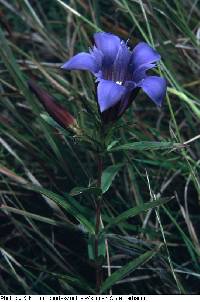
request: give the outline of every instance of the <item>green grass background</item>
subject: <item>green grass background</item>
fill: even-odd
[[[85,51],[93,44],[92,37],[94,32],[101,30],[119,35],[133,45],[141,41],[149,42],[163,57],[158,71],[168,80],[168,93],[161,109],[157,108],[144,94],[140,93],[129,110],[124,114],[112,137],[113,148],[128,144],[126,148],[119,148],[108,153],[103,168],[111,167],[104,174],[107,191],[103,196],[102,225],[105,229],[102,236],[102,245],[104,280],[101,293],[119,294],[199,294],[200,267],[199,263],[200,253],[199,237],[200,227],[200,183],[199,179],[200,155],[199,127],[200,111],[199,89],[200,85],[200,4],[198,0],[109,0],[44,0],[40,1],[28,0],[0,1],[0,201],[0,294],[95,294],[95,272],[91,249],[93,237],[95,214],[94,210],[96,169],[96,158],[92,149],[70,133],[59,128],[52,121],[27,86],[27,80],[32,77],[74,115],[87,133],[93,135],[93,116],[88,109],[88,105],[97,113],[94,79],[86,72],[62,72],[58,67],[70,57],[80,51]],[[169,143],[167,148],[150,147],[146,142]],[[137,148],[131,143],[143,141]]]

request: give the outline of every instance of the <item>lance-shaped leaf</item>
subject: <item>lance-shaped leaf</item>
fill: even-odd
[[[34,80],[29,80],[28,83],[30,89],[37,97],[51,117],[60,125],[64,128],[72,127],[76,125],[76,120],[65,108],[58,104],[57,103],[55,99],[44,90],[37,85]]]
[[[131,261],[110,275],[103,283],[101,287],[100,293],[102,294],[103,293],[107,290],[111,288],[117,282],[124,278],[124,277],[132,272],[140,266],[147,262],[149,260],[157,253],[158,249],[153,249],[155,250],[145,252],[145,253],[141,255],[137,258]]]
[[[101,179],[101,188],[103,193],[104,193],[108,190],[112,183],[112,182],[123,165],[124,164],[115,164],[117,165],[113,165],[108,167],[103,171]]]
[[[162,141],[164,142],[148,141],[142,141],[138,142],[133,142],[122,145],[117,146],[112,148],[113,147],[109,147],[107,150],[110,152],[125,150],[124,151],[130,150],[139,151],[145,151],[150,150],[148,151],[157,150],[164,150],[183,147],[183,145],[179,143],[170,142]]]
[[[147,211],[150,209],[164,204],[171,200],[171,198],[160,198],[158,199],[147,203],[141,204],[133,208],[131,208],[127,210],[116,217],[110,219],[109,224],[106,225],[102,232],[104,232],[114,225],[120,225],[118,224],[130,218],[132,218],[138,215],[143,212]]]

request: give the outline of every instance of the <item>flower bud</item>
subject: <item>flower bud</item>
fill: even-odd
[[[56,100],[44,90],[37,85],[34,80],[29,80],[28,83],[30,89],[37,97],[51,117],[60,125],[64,128],[72,128],[72,129],[76,128],[77,124],[76,120],[64,107],[59,104],[57,104]]]

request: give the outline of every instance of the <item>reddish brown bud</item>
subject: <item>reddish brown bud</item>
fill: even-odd
[[[68,128],[68,127],[72,128],[76,126],[76,120],[64,107],[59,104],[57,104],[55,99],[44,90],[37,85],[34,80],[29,80],[28,83],[30,89],[37,97],[51,117],[60,125],[64,128]]]

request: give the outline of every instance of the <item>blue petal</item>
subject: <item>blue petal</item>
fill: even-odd
[[[156,105],[161,106],[161,104],[165,96],[167,86],[166,81],[164,78],[155,76],[149,76],[144,79],[138,84],[138,87],[141,87],[145,93],[149,96]]]
[[[150,69],[155,67],[157,65],[154,63],[148,63],[150,64],[146,64],[142,65],[136,69],[133,73],[133,77],[132,77],[133,79],[136,83],[140,81],[146,77],[147,75],[146,76],[146,71]]]
[[[74,70],[87,70],[94,73],[98,71],[99,69],[99,65],[96,61],[94,57],[91,54],[83,52],[74,56],[62,65],[61,68],[69,70],[73,69]]]
[[[132,60],[131,65],[132,63],[133,70],[136,70],[142,65],[156,62],[160,60],[160,55],[151,47],[146,43],[144,42],[140,42],[142,43],[137,44],[135,48],[133,50],[132,56]]]
[[[98,102],[100,109],[101,113],[102,112],[108,109],[116,104],[122,97],[126,91],[126,88],[123,86],[116,83],[112,81],[105,80],[101,80],[99,83],[97,88]]]
[[[123,96],[120,107],[118,114],[119,115],[121,115],[126,109],[129,105],[130,102],[132,102],[133,98],[132,94],[133,90],[137,88],[136,83],[132,81],[127,81],[124,83],[124,87],[126,87],[126,92]]]
[[[120,46],[115,60],[113,65],[112,80],[114,77],[114,80],[123,82],[126,77],[126,75],[128,71],[128,65],[130,61],[131,53],[128,48],[124,41],[121,41],[121,45]]]
[[[94,36],[95,43],[98,49],[101,50],[104,56],[103,63],[107,66],[111,66],[114,61],[120,47],[121,41],[119,37],[115,35],[109,33],[101,32],[97,32],[99,33],[95,33]]]
[[[102,64],[103,55],[102,51],[96,48],[96,46],[93,47],[93,48],[89,50],[90,52],[90,53],[97,63],[99,67],[99,70]]]

